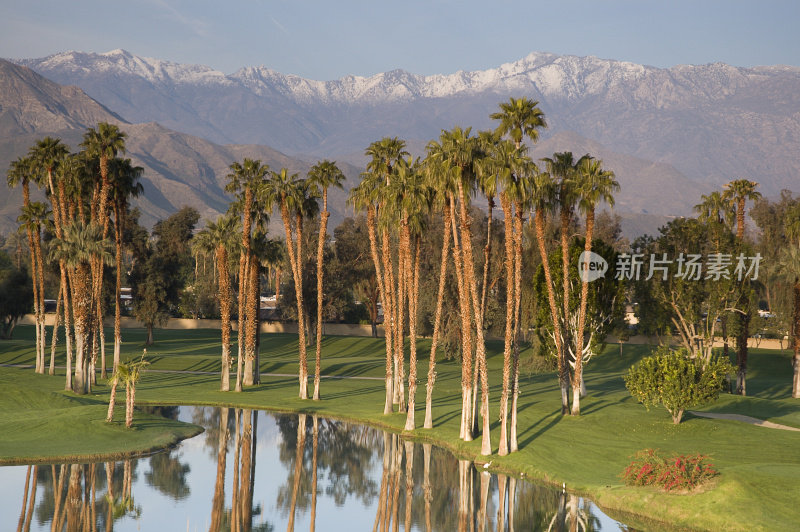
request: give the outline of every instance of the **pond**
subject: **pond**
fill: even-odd
[[[166,416],[203,425],[205,432],[170,449],[142,458],[100,463],[0,467],[0,530],[144,531],[294,531],[410,531],[631,530],[602,513],[591,501],[550,487],[540,486],[512,477],[487,473],[481,468],[430,445],[406,441],[396,435],[360,425],[305,415],[282,415],[262,411],[208,407],[162,407],[152,409]]]

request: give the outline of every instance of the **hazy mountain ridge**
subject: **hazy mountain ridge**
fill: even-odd
[[[116,123],[128,135],[126,156],[146,169],[141,180],[145,193],[133,202],[142,212],[142,223],[149,226],[186,205],[196,208],[203,218],[214,218],[226,210],[231,198],[224,190],[230,163],[247,157],[261,159],[275,170],[285,167],[304,176],[311,165],[265,146],[251,145],[218,145],[204,139],[168,129],[157,123],[131,124],[125,122],[75,87],[62,87],[25,68],[0,60],[0,87],[14,89],[0,91],[0,147],[0,167],[5,172],[12,160],[27,153],[29,147],[46,135],[57,136],[74,151],[78,150],[84,131],[102,121]],[[0,234],[16,229],[16,221],[22,201],[21,191],[18,187],[0,195]],[[342,219],[345,209],[345,192],[331,190],[330,199],[334,224]],[[360,169],[341,163],[342,170],[354,180]],[[36,199],[41,199],[41,193],[35,193]]]
[[[788,66],[736,67],[720,63],[695,66],[681,65],[665,69],[605,59],[536,53],[488,70],[424,76],[396,70],[367,77],[348,76],[332,81],[310,80],[261,67],[246,67],[228,75],[208,67],[138,57],[120,49],[103,54],[67,52],[43,58],[17,61],[60,83],[74,84],[131,122],[154,122],[220,143],[253,143],[267,145],[286,153],[334,157],[362,152],[371,141],[387,135],[423,143],[456,124],[481,129],[494,127],[488,115],[510,96],[527,96],[539,100],[550,126],[542,138],[570,131],[598,142],[614,152],[669,165],[706,188],[716,187],[738,176],[759,180],[765,194],[777,194],[781,188],[798,188],[796,177],[800,172],[800,68]]]

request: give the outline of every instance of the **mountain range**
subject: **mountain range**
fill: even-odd
[[[472,126],[474,130],[494,127],[488,116],[511,96],[538,99],[550,125],[533,151],[536,158],[567,150],[595,155],[616,172],[623,189],[617,197],[617,211],[628,218],[650,219],[649,232],[668,216],[688,215],[701,195],[739,176],[757,180],[764,195],[774,195],[784,188],[798,190],[800,167],[800,68],[785,66],[745,68],[715,64],[664,69],[611,60],[537,53],[490,70],[426,76],[396,70],[368,77],[350,76],[331,81],[308,80],[262,67],[247,67],[229,75],[201,65],[186,65],[136,56],[120,49],[105,53],[64,52],[43,58],[13,60],[58,84],[78,86],[113,119],[131,123],[131,154],[148,165],[147,176],[164,198],[149,199],[148,216],[159,217],[175,206],[174,197],[182,195],[206,206],[210,216],[227,200],[221,190],[228,164],[244,153],[264,153],[263,158],[280,157],[300,173],[318,158],[327,157],[354,165],[345,172],[354,179],[364,163],[363,149],[372,141],[388,135],[404,138],[418,156],[427,141],[455,125]],[[91,125],[88,101],[77,105],[73,96],[63,122],[48,127],[72,128],[71,122]],[[0,102],[0,145],[21,142],[6,123],[6,112],[7,106]],[[34,134],[44,131],[44,118],[28,118],[25,126]],[[74,88],[60,88],[67,101]],[[0,164],[5,164],[7,148],[1,148]]]

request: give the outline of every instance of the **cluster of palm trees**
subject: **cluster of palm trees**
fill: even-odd
[[[238,352],[235,391],[259,383],[258,316],[260,301],[260,268],[266,264],[278,266],[288,259],[295,287],[299,343],[299,397],[308,399],[307,328],[308,318],[303,300],[304,226],[320,212],[319,238],[317,248],[317,299],[316,364],[313,399],[319,400],[322,334],[323,255],[328,216],[327,195],[329,187],[342,187],[345,176],[333,161],[324,160],[312,166],[306,179],[284,168],[274,172],[260,160],[245,159],[231,164],[227,191],[234,193],[236,198],[227,214],[208,224],[196,237],[205,251],[213,251],[216,261],[218,292],[222,322],[222,355],[221,390],[230,391],[229,375],[231,366],[230,342],[231,326],[231,311],[234,295],[231,282],[230,257],[239,251],[238,286]],[[279,210],[285,231],[285,244],[267,237],[270,212]],[[321,211],[317,200],[322,197]]]
[[[141,193],[142,188],[138,181],[143,169],[116,155],[125,152],[125,134],[114,124],[101,123],[85,132],[80,152],[71,154],[68,147],[58,139],[46,137],[31,147],[27,155],[12,162],[8,175],[8,184],[12,187],[22,184],[23,191],[23,208],[19,220],[28,237],[32,275],[34,280],[36,331],[36,371],[43,373],[45,365],[44,266],[46,259],[58,262],[60,278],[56,317],[51,340],[50,373],[54,374],[54,361],[59,321],[64,325],[67,357],[66,388],[79,393],[87,393],[93,384],[99,351],[102,377],[106,378],[105,341],[102,322],[105,312],[102,295],[104,265],[112,262],[112,246],[109,233],[113,227],[116,247],[116,272],[115,336],[113,366],[115,371],[119,363],[121,340],[121,280],[123,245],[123,231],[130,198]],[[46,258],[42,249],[42,230],[51,228],[55,238],[50,242],[50,255]],[[30,201],[30,183],[44,189],[47,203]]]
[[[573,414],[578,415],[584,351],[583,330],[586,315],[587,283],[583,281],[580,309],[570,309],[568,267],[563,267],[563,305],[558,306],[544,235],[545,218],[560,208],[562,247],[569,246],[569,227],[576,204],[586,216],[586,250],[590,252],[595,208],[602,201],[613,206],[613,194],[619,187],[612,172],[604,170],[601,162],[587,155],[574,162],[572,153],[556,153],[541,171],[528,154],[524,140],[537,141],[539,130],[547,125],[536,100],[511,98],[491,117],[500,122],[496,130],[472,134],[471,128],[455,127],[428,144],[424,160],[411,159],[402,140],[387,137],[371,144],[365,152],[371,159],[359,185],[352,189],[350,200],[357,209],[366,212],[371,253],[384,313],[386,360],[384,413],[389,414],[396,404],[399,412],[407,412],[406,430],[416,429],[415,418],[417,353],[416,336],[420,239],[428,224],[441,217],[443,232],[440,274],[427,383],[424,428],[432,428],[431,399],[436,374],[435,363],[440,331],[445,279],[451,256],[455,272],[461,321],[462,405],[460,437],[469,442],[478,431],[477,412],[481,415],[482,454],[491,454],[488,374],[485,345],[486,290],[491,250],[488,237],[484,252],[483,284],[475,267],[473,245],[473,221],[470,212],[473,196],[479,191],[487,197],[490,209],[488,230],[491,235],[491,210],[498,193],[504,216],[505,238],[506,320],[500,412],[501,425],[499,455],[517,450],[516,414],[519,391],[519,359],[522,251],[522,234],[526,219],[533,220],[545,271],[566,414],[567,410],[567,385],[572,364]],[[404,350],[406,331],[409,337],[408,400],[405,399],[405,359]],[[574,313],[578,315],[577,328],[565,326]],[[480,383],[481,407],[477,410],[478,384]]]

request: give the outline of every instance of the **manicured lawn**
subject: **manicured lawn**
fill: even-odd
[[[590,396],[583,400],[581,418],[562,417],[556,379],[553,374],[522,375],[519,426],[520,452],[502,458],[492,455],[492,468],[525,474],[525,478],[546,480],[586,494],[613,515],[618,512],[627,523],[637,522],[629,512],[683,527],[720,530],[793,530],[800,516],[795,497],[800,490],[800,433],[767,429],[732,421],[706,419],[687,415],[681,424],[675,427],[665,409],[647,410],[629,397],[621,378],[629,366],[650,350],[647,346],[625,346],[622,357],[616,344],[587,365],[586,382]],[[383,380],[327,378],[322,381],[322,401],[299,401],[296,376],[264,376],[261,384],[239,394],[218,392],[219,375],[165,373],[152,371],[145,374],[137,390],[137,400],[143,404],[218,404],[318,413],[365,422],[401,432],[405,415],[383,416]],[[39,398],[44,391],[68,403],[73,396],[56,391],[63,387],[63,369],[54,377],[35,376],[32,370],[1,368],[0,435],[35,430],[38,438],[52,442],[51,434],[60,432],[58,407]],[[748,382],[749,397],[724,396],[707,411],[740,413],[800,428],[800,402],[790,399],[790,354],[752,349]],[[618,476],[636,450],[656,447],[665,453],[701,453],[710,455],[720,474],[712,488],[692,495],[666,494],[653,489],[625,487]],[[156,331],[157,344],[147,349],[153,370],[217,371],[219,367],[219,331],[198,330],[194,331]],[[429,439],[459,454],[479,461],[480,438],[468,443],[458,440],[460,397],[460,366],[457,361],[439,360],[434,398],[434,430],[415,430],[413,437]],[[324,339],[323,375],[383,378],[384,348],[382,339],[338,337]],[[297,374],[296,335],[262,335],[261,366],[264,373]],[[83,405],[85,418],[76,409],[70,423],[90,427],[84,440],[91,453],[114,442],[114,434],[129,437],[123,427],[108,427],[112,432],[95,437],[95,432],[107,429],[91,409],[103,406]],[[0,342],[0,363],[32,363],[32,328],[20,327],[13,342]],[[489,369],[492,386],[492,441],[496,448],[499,435],[498,413],[502,344],[490,343]],[[423,420],[428,341],[420,341],[419,385],[417,400],[418,425]],[[144,331],[125,331],[124,358],[140,357]],[[92,396],[78,401],[105,401],[108,390],[101,382]],[[3,437],[3,456],[21,442]],[[57,452],[60,444],[53,442],[41,446],[40,453]],[[31,392],[14,391],[15,400],[6,398],[6,385]]]

